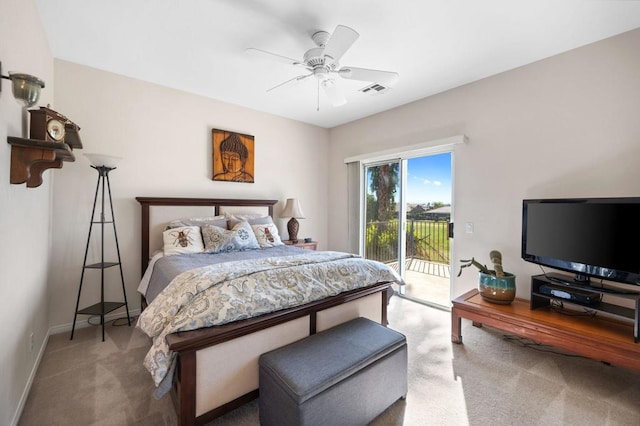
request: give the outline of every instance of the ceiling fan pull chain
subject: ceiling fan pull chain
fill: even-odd
[[[319,113],[319,107],[320,89],[320,80],[317,80],[317,110]]]

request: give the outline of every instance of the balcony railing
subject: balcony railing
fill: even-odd
[[[446,264],[450,263],[448,230],[449,220],[408,220],[406,230],[406,259],[418,259],[430,262]],[[369,222],[366,227],[365,254],[366,258],[387,263],[398,261],[398,223],[397,219],[384,222]]]

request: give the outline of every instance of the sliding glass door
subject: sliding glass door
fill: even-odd
[[[399,294],[436,307],[450,308],[450,247],[449,230],[451,215],[451,152],[368,164],[364,168],[365,183],[364,246],[364,256],[369,259],[377,260],[391,265],[404,278],[406,285],[398,289]]]

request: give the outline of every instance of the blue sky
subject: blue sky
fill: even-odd
[[[407,195],[406,199],[408,203],[414,203],[441,202],[445,204],[451,204],[451,153],[443,153],[416,158],[408,159],[407,189]]]

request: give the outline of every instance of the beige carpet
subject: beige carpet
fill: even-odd
[[[552,349],[505,337],[499,332],[485,327],[478,329],[463,319],[463,345],[452,344],[450,340],[450,314],[397,297],[392,298],[389,308],[390,327],[402,332],[407,336],[409,348],[409,391],[406,401],[398,401],[373,422],[377,425],[640,425],[640,374],[583,358],[547,351]],[[141,361],[151,343],[135,327],[107,326],[107,341],[101,342],[100,327],[81,328],[71,342],[68,334],[51,336],[20,421],[19,425],[176,425],[176,419],[169,396],[157,401],[151,396],[153,384]],[[259,425],[257,403],[254,401],[214,421],[209,425]]]

